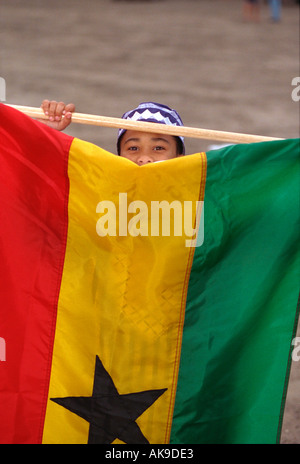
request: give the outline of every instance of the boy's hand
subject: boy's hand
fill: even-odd
[[[54,101],[44,100],[41,105],[41,108],[48,117],[48,119],[39,119],[39,121],[44,123],[49,126],[57,130],[62,131],[71,123],[72,119],[72,114],[75,110],[75,105],[71,103],[66,105],[62,102],[58,102]]]

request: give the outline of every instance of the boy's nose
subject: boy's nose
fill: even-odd
[[[148,164],[149,163],[153,162],[153,160],[149,155],[145,154],[140,156],[139,156],[137,160],[137,164],[140,165]]]

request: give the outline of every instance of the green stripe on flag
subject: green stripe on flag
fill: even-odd
[[[290,351],[297,320],[297,303],[299,288],[299,228],[300,198],[299,139],[227,147],[220,150],[208,152],[207,178],[204,205],[204,244],[196,249],[189,283],[178,384],[171,437],[171,443],[274,443],[279,440],[282,414],[291,359]]]

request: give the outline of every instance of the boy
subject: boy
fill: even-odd
[[[118,155],[126,158],[141,166],[148,163],[171,159],[185,154],[184,138],[169,135],[130,130],[120,129],[118,134],[117,145],[117,151]],[[178,113],[167,106],[151,102],[140,103],[138,107],[125,113],[121,118],[137,121],[144,121],[170,125],[184,126]],[[49,120],[40,120],[53,128],[59,130],[64,130],[71,122],[72,118],[72,114],[75,110],[74,104],[70,104],[66,105],[62,102],[43,100],[41,107],[45,114],[49,116]]]

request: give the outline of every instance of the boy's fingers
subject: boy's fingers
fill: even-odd
[[[75,110],[75,105],[71,103],[66,105],[64,111],[63,110],[64,119],[64,123],[65,127],[64,128],[68,126],[71,123],[72,119],[72,114]]]
[[[56,114],[57,102],[55,101],[50,101],[49,104],[48,115],[49,113],[49,120],[54,122]]]
[[[55,120],[61,120],[62,116],[64,113],[66,105],[65,106],[64,102],[58,102],[56,106],[55,116]]]
[[[75,112],[75,105],[72,103],[68,104],[65,106],[65,110],[66,114],[67,112],[71,112],[71,113]]]
[[[43,100],[42,105],[41,103],[41,107],[45,114],[48,114],[49,110],[49,102],[50,104],[49,100]]]
[[[68,113],[59,123],[59,130],[64,130],[71,122],[71,113]]]
[[[48,117],[50,125],[50,127],[54,127],[58,130],[64,130],[71,122],[72,118],[72,114],[75,110],[75,105],[71,103],[67,105],[63,102],[58,102],[53,100],[51,101],[47,100],[43,100],[42,105],[41,103],[41,108]],[[55,124],[55,126],[52,125]]]

